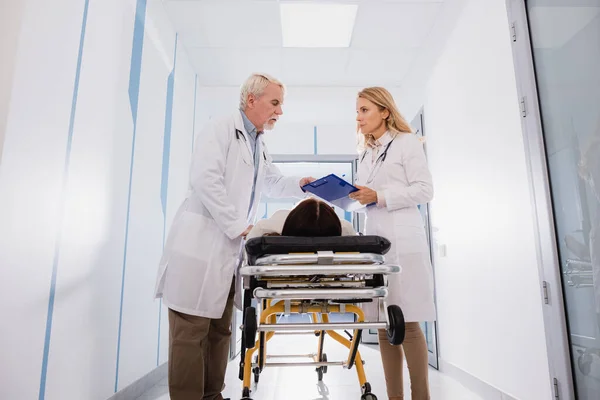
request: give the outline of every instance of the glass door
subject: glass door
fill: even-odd
[[[577,399],[587,400],[600,399],[600,0],[530,0],[525,2],[541,116],[541,121],[556,234],[573,377]]]
[[[437,322],[433,321],[420,323],[426,338],[429,355],[429,364],[438,370],[437,331]],[[432,245],[432,236],[429,213],[429,204],[426,204],[418,206],[424,220],[426,233],[430,252],[430,258],[433,265],[434,260]],[[414,129],[417,136],[424,142],[425,152],[426,150],[423,109],[422,108],[411,123],[412,128]]]

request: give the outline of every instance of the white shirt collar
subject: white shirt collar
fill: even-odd
[[[385,146],[393,140],[393,137],[389,131],[386,131],[379,139],[375,140],[374,145],[375,143],[375,147]]]

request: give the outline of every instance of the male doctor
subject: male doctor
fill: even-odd
[[[171,400],[221,400],[228,357],[235,286],[234,275],[243,240],[252,227],[261,193],[265,193],[271,197],[305,197],[301,187],[313,181],[312,177],[299,178],[283,176],[273,163],[264,143],[262,133],[272,128],[282,114],[284,87],[281,82],[265,74],[252,74],[241,87],[239,110],[227,117],[211,121],[199,135],[191,164],[189,190],[173,221],[159,268],[155,296],[162,299],[169,310],[169,340],[168,379]]]

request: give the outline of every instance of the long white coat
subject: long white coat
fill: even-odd
[[[391,241],[391,249],[386,255],[386,262],[400,265],[403,271],[399,274],[391,275],[388,284],[388,305],[394,304],[400,306],[407,322],[432,321],[436,319],[433,286],[433,274],[424,226],[424,222],[416,205],[428,203],[433,197],[432,179],[427,164],[422,144],[414,134],[398,134],[389,148],[385,159],[375,170],[377,156],[374,161],[372,155],[375,149],[367,149],[359,159],[357,184],[377,191],[379,198],[385,198],[385,207],[374,205],[366,208],[367,220],[365,234],[383,236]],[[391,135],[387,133],[379,139],[383,145],[379,151],[383,152],[384,147],[391,139]]]
[[[224,311],[242,244],[240,236],[254,219],[262,191],[273,197],[304,197],[297,177],[284,177],[274,164],[263,142],[262,135],[258,138],[262,143],[263,153],[260,158],[254,203],[248,216],[254,173],[254,160],[249,138],[244,126],[241,111],[230,116],[209,122],[208,126],[199,134],[191,164],[189,190],[186,198],[176,214],[165,244],[165,248],[160,262],[155,293],[156,299],[161,297],[168,308],[187,314],[211,318],[220,318]]]

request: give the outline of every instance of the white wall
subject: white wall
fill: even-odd
[[[18,36],[22,18],[24,2],[20,0],[4,0],[0,6],[0,54],[2,54],[2,62],[0,62],[0,164],[2,159],[2,154],[10,96],[12,91],[12,86],[14,70],[14,64],[15,54],[17,50]]]
[[[542,311],[542,301],[535,248],[533,216],[519,112],[506,9],[504,0],[483,1],[469,0],[433,73],[425,102],[425,128],[428,138],[428,154],[436,191],[432,206],[432,224],[438,231],[436,237],[438,244],[447,246],[447,255],[442,258],[438,252],[435,257],[440,355],[444,361],[518,399],[528,400],[547,399],[551,396]]]
[[[314,136],[315,125],[317,129],[317,141],[316,146],[317,154],[356,154],[356,111],[355,104],[357,95],[362,87],[320,87],[292,86],[287,88],[283,109],[284,113],[273,131],[266,134],[266,142],[272,154],[314,154],[315,150]],[[239,87],[198,87],[198,101],[204,105],[198,112],[198,123],[204,123],[210,116],[221,115],[233,112],[238,109],[239,99]],[[388,88],[400,105],[402,92],[397,88]],[[413,116],[406,115],[409,121]]]
[[[165,224],[167,228],[186,189],[194,120],[195,75],[180,44],[176,49],[176,37],[159,0],[66,0],[61,5],[39,0],[22,1],[22,22],[16,51],[1,63],[15,64],[8,95],[3,81],[0,96],[8,98],[4,152],[0,173],[0,312],[3,318],[0,339],[0,399],[105,399],[132,382],[166,361],[167,323],[165,310],[159,323],[160,303],[152,298]],[[167,196],[160,199],[164,172],[168,178]],[[174,70],[172,103],[169,97],[169,75]],[[165,140],[172,105],[171,141]],[[162,209],[166,198],[166,219]],[[17,8],[9,17],[17,18]]]

